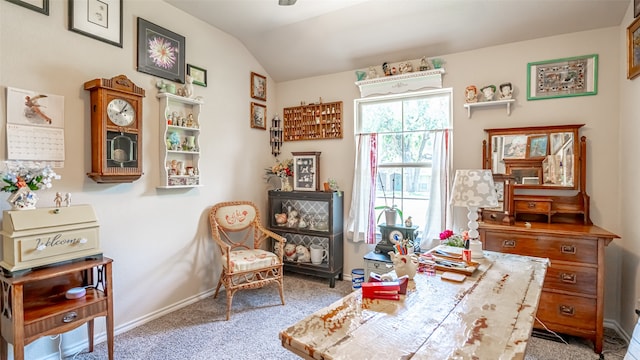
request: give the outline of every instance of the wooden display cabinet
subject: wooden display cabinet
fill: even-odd
[[[284,141],[312,140],[329,139],[339,139],[343,138],[342,120],[342,114],[343,102],[336,102],[305,105],[294,107],[284,108],[283,112],[284,134]]]
[[[302,245],[308,248],[313,244],[319,245],[326,249],[328,253],[327,259],[320,264],[316,265],[309,262],[288,261],[285,256],[284,269],[288,271],[326,278],[330,280],[330,287],[334,288],[336,276],[341,281],[343,277],[343,202],[344,196],[339,192],[281,191],[268,191],[268,229],[286,238],[288,244]],[[292,220],[282,224],[277,224],[275,215],[284,213],[291,214],[292,210],[298,213],[298,221]]]
[[[25,346],[42,337],[67,332],[87,323],[89,351],[94,352],[94,320],[98,317],[105,317],[106,323],[108,354],[110,360],[114,359],[114,329],[112,283],[112,259],[105,257],[95,260],[82,260],[38,269],[17,277],[0,276],[1,295],[1,324],[0,359],[6,360],[8,356],[8,344],[13,344],[14,359],[23,360]],[[73,287],[86,287],[86,295],[78,299],[66,299],[65,292]]]

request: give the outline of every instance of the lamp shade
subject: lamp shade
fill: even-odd
[[[462,170],[456,170],[450,201],[451,206],[466,207],[494,207],[498,205],[498,201],[494,187],[493,176],[491,170],[473,169],[466,169]]]

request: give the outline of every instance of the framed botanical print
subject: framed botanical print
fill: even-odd
[[[266,130],[266,106],[255,102],[251,102],[251,115],[250,122],[251,128],[256,128]]]
[[[41,13],[45,15],[49,15],[49,0],[7,0],[7,1],[21,6],[35,11]]]
[[[319,191],[319,160],[320,152],[292,152],[294,169],[294,190],[305,191]]]
[[[123,47],[123,0],[69,0],[69,30],[118,47]]]
[[[258,74],[254,72],[251,72],[251,98],[259,100],[266,101],[267,81],[265,76]]]
[[[185,37],[138,17],[137,24],[138,26],[137,71],[180,83],[185,83]]]
[[[527,147],[527,158],[541,158],[547,156],[548,145],[549,141],[547,135],[534,135],[528,136]]]

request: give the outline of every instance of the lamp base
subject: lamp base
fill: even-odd
[[[483,253],[482,242],[481,241],[476,239],[472,239],[471,241],[470,239],[469,247],[471,251],[471,258],[474,259],[483,259],[484,257]]]

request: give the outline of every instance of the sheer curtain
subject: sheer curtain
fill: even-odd
[[[364,134],[356,134],[356,155],[352,198],[346,230],[347,234],[347,238],[355,242],[365,242],[368,244],[376,244],[376,238],[375,199],[377,167],[377,134],[373,133],[368,133]]]
[[[448,202],[450,195],[451,172],[452,164],[451,153],[452,136],[451,129],[433,131],[434,137],[432,156],[432,171],[431,178],[430,195],[428,208],[425,214],[425,228],[423,232],[420,246],[422,250],[427,250],[438,244],[434,239],[439,239],[439,233],[446,229],[450,229],[453,224],[452,213],[452,209]]]

